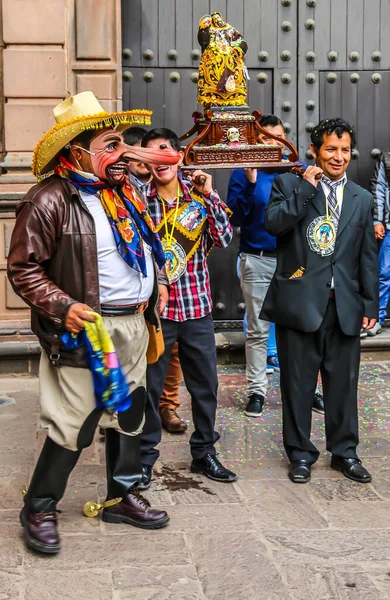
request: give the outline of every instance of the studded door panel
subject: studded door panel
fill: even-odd
[[[146,106],[154,111],[153,125],[170,127],[181,134],[190,129],[192,112],[196,109],[196,78],[200,55],[197,34],[199,17],[217,10],[244,35],[249,47],[246,60],[250,75],[248,102],[252,109],[275,113],[281,117],[290,139],[297,144],[301,158],[310,163],[310,132],[320,118],[340,116],[350,121],[357,128],[358,146],[349,170],[349,177],[364,186],[368,186],[378,150],[390,146],[390,38],[388,31],[390,20],[390,0],[122,0],[123,50],[123,102],[125,108]],[[216,318],[224,320],[241,318],[242,301],[234,269],[238,243],[236,239],[227,251],[213,251],[210,258]],[[222,197],[226,194],[229,171],[217,171],[214,177]]]

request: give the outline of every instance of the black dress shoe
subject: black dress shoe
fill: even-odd
[[[294,460],[290,465],[288,474],[291,481],[295,483],[306,483],[310,481],[311,477],[311,465],[308,461],[304,460]]]
[[[244,412],[245,415],[251,417],[257,417],[261,416],[265,400],[264,396],[259,394],[253,394],[248,397],[248,403]]]
[[[361,461],[357,458],[344,458],[332,454],[330,466],[333,469],[343,473],[346,477],[354,481],[361,483],[368,483],[372,481],[372,477],[368,471],[362,466]]]
[[[138,483],[135,487],[136,489],[141,490],[145,490],[149,489],[151,485],[152,473],[152,467],[148,465],[144,464],[142,466],[142,477]]]
[[[312,410],[323,415],[324,413],[324,403],[322,395],[318,392],[316,392],[314,396],[314,402],[313,400]]]
[[[191,464],[191,472],[196,473],[201,473],[210,479],[215,481],[222,482],[232,482],[236,480],[237,476],[232,472],[223,466],[220,462],[215,455],[206,454],[204,458],[197,460],[193,460]]]

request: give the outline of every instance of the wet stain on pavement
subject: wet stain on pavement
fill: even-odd
[[[157,472],[156,475],[166,486],[170,491],[189,490],[199,490],[204,492],[209,495],[215,496],[216,494],[209,489],[203,482],[196,480],[192,475],[186,476],[178,471],[180,470],[188,472],[185,468],[181,469],[176,469],[170,466],[164,465],[162,468],[161,472]]]

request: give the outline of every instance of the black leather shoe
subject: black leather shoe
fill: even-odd
[[[60,550],[61,546],[57,526],[57,510],[46,512],[34,512],[24,507],[20,514],[20,521],[23,528],[23,533],[26,544],[29,549],[45,554],[57,554]]]
[[[248,397],[248,403],[244,412],[245,415],[251,417],[259,417],[262,412],[265,400],[263,395],[258,394],[253,394]]]
[[[357,458],[345,458],[334,455],[332,455],[331,460],[330,467],[335,470],[341,472],[348,478],[354,481],[361,483],[367,483],[371,482],[372,478],[371,474],[362,466],[361,461]]]
[[[121,502],[114,505],[103,510],[102,519],[104,522],[115,523],[126,523],[144,529],[158,529],[167,525],[169,521],[169,516],[165,511],[157,509],[152,509],[148,500],[141,495],[137,490],[131,489],[127,495]]]
[[[152,473],[152,467],[148,465],[144,464],[142,466],[142,477],[140,481],[136,484],[135,488],[139,490],[145,490],[149,489],[151,485]]]
[[[311,465],[308,461],[304,460],[296,460],[291,463],[289,468],[289,472],[288,474],[291,481],[295,483],[306,483],[310,481],[311,477]]]
[[[215,481],[222,482],[232,482],[236,480],[237,476],[232,472],[223,466],[220,462],[215,455],[207,454],[206,453],[205,457],[199,460],[193,460],[191,464],[191,472],[196,473],[201,473],[210,479]]]
[[[312,410],[323,415],[324,413],[324,403],[322,395],[320,393],[316,392],[314,396],[314,402],[313,400]]]

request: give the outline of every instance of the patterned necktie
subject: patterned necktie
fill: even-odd
[[[328,201],[329,213],[330,218],[334,221],[337,226],[339,221],[340,215],[340,207],[337,200],[337,191],[339,186],[344,185],[344,179],[339,180],[337,181],[333,181],[325,177],[321,178],[328,187],[330,191],[327,200]]]

